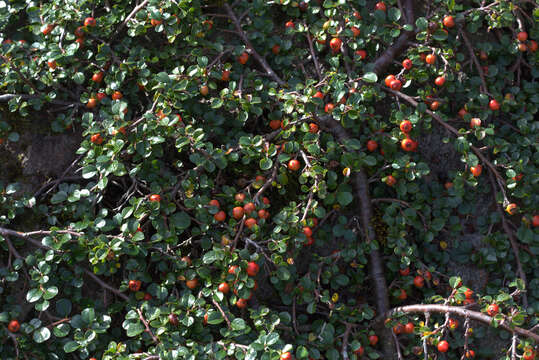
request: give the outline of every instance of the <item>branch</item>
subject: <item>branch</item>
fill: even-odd
[[[154,342],[154,343],[158,344],[160,342],[156,336],[153,333],[150,328],[148,323],[144,317],[142,311],[138,308],[137,307],[137,312],[139,315],[139,319],[141,320],[145,327],[145,331],[149,334]]]
[[[483,70],[474,52],[473,48],[469,39],[468,38],[466,33],[464,29],[460,28],[459,27],[459,32],[461,35],[473,61],[475,65],[481,79],[483,89],[480,91],[483,93],[488,94],[488,90]]]
[[[228,317],[222,308],[218,303],[218,302],[213,299],[212,298],[212,302],[217,308],[227,323],[229,329],[231,329],[231,323]]]
[[[520,260],[517,240],[509,226],[505,217],[504,212],[500,205],[496,200],[496,187],[495,180],[493,176],[491,171],[488,172],[489,179],[494,196],[494,200],[497,211],[501,218],[503,228],[510,241],[511,246],[515,257],[517,267],[517,271],[522,281],[527,285],[527,279]],[[523,293],[523,298],[522,298],[525,309],[528,307],[528,302],[527,297],[525,293]]]
[[[314,63],[316,72],[320,81],[322,80],[322,76],[320,71],[320,67],[316,54],[314,50],[313,43],[312,39],[307,28],[306,35],[307,39],[312,58]]]
[[[375,240],[375,232],[371,222],[372,216],[372,210],[369,189],[369,185],[366,173],[361,167],[358,171],[352,174],[352,182],[354,189],[354,196],[359,204],[360,220],[365,236],[366,243]],[[389,308],[389,298],[387,286],[384,273],[384,268],[382,258],[378,249],[372,249],[369,255],[370,263],[369,273],[374,284],[377,309],[378,313],[386,313]],[[350,138],[350,134],[341,125],[330,116],[319,117],[313,114],[318,123],[323,126],[334,135],[341,144]],[[384,354],[384,358],[391,359],[393,354],[393,340],[391,335],[386,329],[381,334],[381,342]]]
[[[400,313],[442,313],[440,314],[450,313],[454,314],[490,325],[493,320],[493,318],[480,312],[469,310],[461,307],[433,304],[414,304],[416,305],[411,305],[394,308],[376,320],[381,321],[384,319]],[[515,333],[524,337],[532,339],[536,342],[539,342],[539,335],[525,329],[507,324],[503,321],[501,321],[498,326],[514,334]]]
[[[505,184],[503,177],[499,174],[495,167],[481,152],[478,148],[474,146],[469,146],[472,150],[481,161],[486,164],[495,175],[498,180]],[[455,136],[460,137],[461,135],[456,129],[443,120],[440,116],[428,109],[426,109],[426,113],[436,120],[440,125],[446,129]],[[385,91],[390,93],[406,101],[413,106],[416,107],[418,106],[418,102],[411,97],[401,92],[392,90],[386,87],[380,87]]]
[[[398,39],[379,56],[374,63],[373,72],[380,76],[385,69],[389,66],[396,57],[402,53],[404,49],[408,46],[408,41],[415,35],[415,31],[405,31],[400,35]],[[413,0],[407,0],[403,6],[406,12],[405,17],[408,24],[414,24],[415,20],[413,5]]]
[[[250,49],[254,58],[256,59],[266,72],[271,77],[281,86],[285,87],[286,83],[281,79],[279,77],[272,69],[263,57],[258,54],[251,43],[246,34],[241,27],[240,22],[236,16],[230,5],[225,3],[224,6],[230,18],[234,24],[238,34],[248,49]]]
[[[348,338],[352,328],[353,327],[352,324],[348,323],[346,324],[346,328],[343,336],[341,352],[343,359],[343,360],[347,360],[349,359],[347,350],[348,342]]]
[[[116,30],[111,37],[112,38],[113,38],[126,26],[130,19],[134,17],[138,11],[139,11],[145,6],[146,6],[149,1],[150,0],[144,0],[142,3],[135,7],[132,11],[125,19]]]
[[[0,55],[0,56],[5,62],[10,64],[15,72],[16,72],[23,81],[24,82],[33,89],[36,93],[40,94],[41,92],[37,89],[33,83],[29,81],[29,80],[19,69],[19,68],[12,64],[12,61],[8,57],[4,55]]]
[[[117,289],[109,285],[102,280],[93,273],[87,269],[84,269],[84,272],[89,276],[102,287],[110,291],[115,294],[119,297],[128,302],[129,298],[129,297],[121,292]]]
[[[263,194],[276,178],[278,169],[279,167],[279,162],[276,158],[273,170],[273,171],[270,177],[264,184],[257,192],[253,198],[253,203],[257,204],[258,202],[259,197]]]

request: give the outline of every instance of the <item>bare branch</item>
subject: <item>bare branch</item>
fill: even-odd
[[[230,5],[225,3],[224,6],[230,18],[234,24],[239,36],[242,40],[246,46],[251,52],[253,56],[259,63],[263,67],[267,74],[271,77],[281,86],[285,87],[286,83],[276,74],[263,57],[258,54],[251,43],[246,34],[241,27],[241,23],[236,16]]]

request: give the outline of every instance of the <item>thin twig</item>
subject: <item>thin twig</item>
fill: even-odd
[[[285,87],[286,83],[276,74],[266,61],[254,48],[252,44],[248,38],[246,34],[241,27],[241,23],[236,16],[230,5],[225,3],[224,6],[230,18],[234,24],[239,36],[242,40],[246,46],[251,52],[253,56],[259,63],[263,67],[267,74],[271,77],[281,86]]]
[[[313,42],[309,32],[307,28],[306,33],[306,35],[309,46],[310,52],[311,52],[311,56],[315,66],[315,70],[317,74],[320,81],[322,80],[322,76],[320,71],[320,67],[315,51],[314,52]]]
[[[84,269],[84,272],[102,287],[110,291],[115,294],[119,297],[126,301],[129,300],[129,297],[121,292],[117,289],[113,287],[106,283],[90,271],[88,269]]]
[[[377,322],[401,313],[439,313],[444,314],[449,312],[481,322],[488,325],[492,324],[493,318],[487,315],[477,311],[473,311],[462,307],[433,304],[416,304],[414,305],[409,305],[395,308],[380,316],[375,320]],[[511,333],[515,333],[524,337],[532,339],[537,342],[539,342],[539,335],[534,333],[529,330],[514,326],[503,321],[498,324],[498,328],[503,328]]]
[[[153,334],[147,321],[144,317],[142,311],[138,308],[137,307],[137,312],[139,315],[139,319],[141,320],[145,327],[145,331],[149,334],[154,342],[154,343],[158,344],[160,342],[157,337]]]
[[[469,39],[464,29],[460,27],[459,32],[461,35],[473,61],[479,74],[482,84],[482,92],[489,95],[483,70],[474,52],[473,48]]]
[[[139,11],[144,7],[146,6],[149,1],[150,0],[144,0],[142,3],[135,7],[132,11],[125,19],[116,30],[111,37],[112,38],[113,38],[126,26],[130,19],[134,17],[138,11]]]
[[[230,320],[220,305],[213,299],[212,298],[212,302],[217,308],[227,323],[229,329],[231,329],[231,322]]]
[[[346,326],[345,331],[343,335],[342,345],[341,350],[341,354],[344,360],[348,360],[349,358],[347,349],[348,345],[348,341],[349,335],[352,329],[352,324],[348,323],[346,323],[345,326]]]

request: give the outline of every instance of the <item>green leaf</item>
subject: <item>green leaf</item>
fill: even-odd
[[[428,21],[423,17],[421,17],[417,19],[415,23],[418,30],[422,31],[426,30],[428,26]]]
[[[84,83],[85,79],[84,74],[82,72],[78,72],[74,74],[72,78],[73,78],[74,82],[80,85]]]
[[[278,278],[284,281],[285,281],[289,280],[291,275],[290,274],[289,270],[283,266],[282,266],[277,269],[277,274]]]
[[[369,72],[365,74],[364,73],[363,78],[362,76],[363,81],[370,83],[374,83],[378,81],[378,79],[377,75],[373,72]]]
[[[85,323],[90,324],[94,322],[95,318],[95,310],[92,308],[87,308],[82,311],[81,316],[82,319]]]
[[[388,18],[392,21],[396,22],[397,21],[401,18],[401,13],[399,9],[395,7],[390,7],[388,11]]]
[[[43,295],[43,291],[38,288],[33,288],[27,293],[26,300],[31,303],[34,302],[38,301]]]
[[[71,327],[68,324],[64,323],[63,324],[59,324],[59,325],[53,328],[53,334],[57,337],[64,337],[68,335],[70,331]]]
[[[182,211],[173,214],[170,218],[170,223],[176,228],[180,230],[182,230],[186,229],[190,226],[191,222],[191,220],[188,214]]]
[[[58,288],[55,286],[51,286],[45,290],[45,293],[43,294],[43,298],[47,300],[49,300],[56,296],[58,293]]]
[[[306,347],[301,345],[296,350],[296,358],[300,359],[305,358],[307,358],[309,355],[309,353]]]
[[[339,192],[337,195],[337,199],[341,206],[346,206],[352,202],[353,200],[353,195],[349,192]]]
[[[80,346],[78,342],[74,341],[70,341],[64,345],[64,350],[66,353],[70,353],[76,351]]]
[[[273,167],[273,163],[272,159],[268,158],[264,158],[260,160],[260,169],[263,170],[267,170]]]
[[[246,325],[245,321],[241,318],[236,318],[231,322],[231,326],[233,330],[237,331],[245,329]]]
[[[450,286],[453,288],[457,288],[458,286],[461,282],[461,278],[459,277],[451,277],[449,281]]]
[[[50,338],[51,333],[49,329],[45,327],[42,327],[42,328],[35,330],[33,334],[33,340],[37,343],[42,343],[46,341]]]
[[[145,329],[144,325],[140,322],[137,322],[133,323],[129,323],[127,326],[126,331],[127,329],[126,333],[128,337],[134,337],[142,333]]]

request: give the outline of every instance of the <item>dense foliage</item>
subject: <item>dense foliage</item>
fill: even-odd
[[[38,119],[48,134],[83,138],[65,173],[28,192],[14,176],[0,186],[0,351],[2,359],[390,359],[534,359],[539,335],[539,227],[538,77],[539,4],[531,0],[511,1],[473,0],[297,1],[104,0],[57,0],[45,1],[0,0],[0,148],[22,141],[18,118]]]

